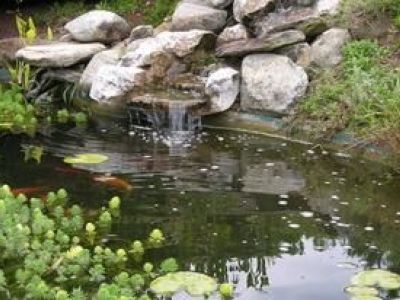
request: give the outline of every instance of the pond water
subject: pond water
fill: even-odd
[[[395,272],[400,273],[400,187],[397,179],[383,166],[343,155],[280,140],[226,131],[205,131],[184,143],[165,143],[154,133],[126,132],[93,128],[54,128],[40,135],[34,141],[2,138],[0,148],[0,183],[7,183],[16,188],[35,187],[38,194],[64,187],[87,208],[100,208],[112,195],[120,195],[123,199],[121,219],[114,226],[115,239],[125,240],[145,237],[153,228],[161,228],[169,240],[163,254],[178,258],[182,269],[200,271],[218,278],[220,282],[229,281],[236,286],[235,299],[277,299],[282,300],[349,299],[343,290],[349,283],[351,277],[360,270],[372,267],[387,268]],[[111,159],[106,163],[89,167],[80,165],[70,166],[63,163],[63,157],[74,153],[103,153]],[[24,149],[32,145],[44,147],[45,153],[40,164],[24,161]],[[111,182],[101,180],[111,175],[118,179]],[[175,299],[186,299],[186,295],[178,295]],[[399,296],[394,293],[388,299]]]

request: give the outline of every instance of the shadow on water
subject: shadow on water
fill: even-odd
[[[145,236],[152,228],[159,227],[167,234],[169,242],[164,250],[166,254],[177,257],[184,269],[198,270],[235,284],[237,288],[237,299],[348,299],[343,290],[354,273],[366,267],[381,267],[400,272],[400,214],[399,187],[384,167],[357,159],[272,139],[230,132],[208,131],[192,135],[189,141],[180,143],[175,150],[169,147],[162,134],[140,131],[127,132],[98,130],[94,128],[65,128],[51,130],[35,139],[35,144],[44,147],[45,153],[42,163],[25,162],[22,149],[33,142],[4,139],[0,147],[0,182],[6,182],[15,187],[42,187],[44,192],[63,186],[88,209],[101,207],[113,195],[118,194],[124,199],[121,219],[114,227],[115,234],[122,240]],[[62,158],[68,155],[88,152],[104,153],[111,159],[102,165],[87,166],[77,165],[73,168],[63,163]],[[104,174],[115,176],[131,185],[134,189],[125,189],[123,185],[109,186],[93,179]]]

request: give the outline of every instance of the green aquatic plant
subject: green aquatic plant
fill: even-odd
[[[217,290],[218,286],[216,280],[210,277],[203,274],[192,272],[177,272],[173,273],[170,273],[164,276],[158,278],[151,282],[150,287],[151,290],[158,295],[167,296],[171,296],[178,292],[182,291],[186,291],[190,295],[195,297],[198,296],[203,296],[211,294]]]
[[[69,194],[63,189],[50,193],[43,199],[29,198],[24,195],[14,195],[9,186],[3,185],[0,189],[0,258],[2,269],[0,269],[0,299],[113,299],[147,300],[152,298],[151,290],[165,290],[165,282],[179,283],[175,291],[183,288],[191,294],[195,295],[210,294],[218,288],[215,279],[197,273],[185,272],[177,272],[177,262],[171,258],[164,261],[158,266],[151,262],[146,262],[130,257],[132,252],[142,255],[151,250],[151,245],[137,241],[133,242],[132,251],[127,251],[123,244],[113,248],[105,243],[105,236],[110,232],[96,227],[107,210],[101,210],[88,221],[83,209],[76,205],[68,206]],[[108,204],[115,209],[115,197]],[[157,235],[163,236],[162,231],[156,230]],[[174,272],[172,276],[168,276],[170,270]],[[161,280],[156,281],[159,276],[163,276]]]
[[[104,155],[100,154],[90,153],[86,153],[84,154],[80,154],[73,156],[71,156],[64,158],[64,162],[68,164],[100,164],[106,162],[108,159],[108,157]]]
[[[0,85],[0,132],[24,133],[35,133],[38,123],[34,106],[27,104],[23,94],[22,88],[16,85],[7,86],[3,85]]]
[[[28,146],[24,151],[24,158],[25,162],[32,160],[36,161],[37,164],[40,164],[42,159],[43,153],[44,152],[43,147],[35,146]]]

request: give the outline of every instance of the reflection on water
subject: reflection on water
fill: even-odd
[[[127,134],[73,128],[69,130],[57,130],[39,138],[38,144],[42,145],[47,153],[38,167],[34,162],[25,164],[18,143],[7,140],[0,147],[0,182],[7,182],[16,187],[40,186],[48,190],[64,186],[87,207],[101,207],[111,195],[118,194],[124,199],[121,219],[114,229],[119,238],[127,239],[146,235],[152,228],[159,227],[167,234],[169,242],[164,254],[177,257],[185,269],[198,270],[236,284],[236,299],[335,299],[347,299],[343,289],[357,270],[369,267],[383,267],[400,273],[400,202],[398,198],[400,188],[384,167],[355,159],[339,157],[302,146],[254,136],[224,132],[205,132],[193,137],[190,143],[183,143],[173,153],[157,134],[134,132]],[[87,152],[96,152],[108,155],[111,159],[104,164],[93,166],[76,166],[75,170],[63,164],[61,158],[67,155]],[[119,189],[93,180],[93,175],[112,174],[133,186],[133,190]],[[175,299],[186,299],[186,295],[179,295]]]

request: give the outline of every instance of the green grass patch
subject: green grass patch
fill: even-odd
[[[321,122],[320,124],[330,131],[332,131],[346,127],[360,135],[367,135],[385,131],[400,130],[400,70],[384,62],[390,57],[391,51],[381,47],[377,43],[366,40],[350,42],[344,49],[344,60],[341,66],[333,71],[326,71],[319,75],[310,90],[308,98],[300,106],[300,110],[310,118]]]
[[[383,15],[390,15],[394,17],[400,14],[400,0],[343,0],[342,5],[342,9],[344,13],[349,15],[353,13],[363,13],[369,16],[377,17]]]
[[[56,26],[66,22],[71,19],[76,17],[94,8],[93,6],[86,4],[81,1],[66,1],[64,2],[55,2],[51,5],[47,6],[43,9],[36,11],[33,15],[35,22],[39,25],[46,25]]]

